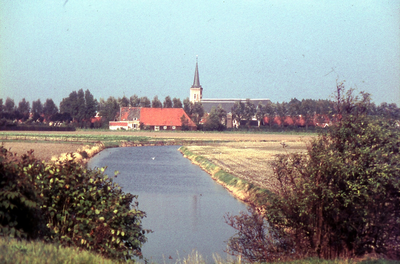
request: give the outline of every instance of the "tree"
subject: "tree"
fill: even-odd
[[[45,102],[43,106],[43,113],[46,120],[49,121],[54,114],[55,116],[58,112],[58,109],[56,105],[55,104],[52,99],[48,98]]]
[[[382,102],[377,108],[377,111],[378,115],[387,119],[392,120],[399,120],[400,118],[400,110],[395,103],[389,104],[386,103],[386,102]]]
[[[275,107],[276,108],[274,104],[270,101],[269,101],[265,107],[264,109],[265,113],[268,118],[268,123],[270,128],[271,128],[273,123],[274,123],[276,109],[275,111]]]
[[[142,107],[151,107],[151,104],[149,99],[147,98],[149,97],[143,96],[145,97],[141,97],[140,100],[139,106]]]
[[[252,103],[250,99],[246,99],[246,103],[244,104],[243,115],[243,119],[246,120],[246,124],[248,127],[249,128],[252,120],[256,113],[256,106]]]
[[[78,90],[78,96],[77,100],[78,112],[76,116],[74,116],[75,119],[78,123],[80,127],[83,127],[84,125],[84,121],[86,113],[85,97],[83,89],[79,89],[81,90]]]
[[[140,105],[140,99],[135,93],[134,95],[130,97],[130,106],[133,107],[139,107]]]
[[[289,115],[293,121],[293,122],[295,126],[299,124],[301,113],[300,108],[301,110],[301,101],[295,98],[292,98],[290,102],[288,104],[288,111]]]
[[[259,102],[259,104],[257,106],[256,113],[256,117],[258,121],[258,127],[260,127],[260,126],[264,121],[264,117],[266,113],[265,108],[261,102]]]
[[[117,119],[117,115],[120,110],[118,102],[114,97],[110,96],[107,100],[105,100],[102,98],[100,98],[99,107],[99,113],[102,118],[104,118],[104,121],[107,122],[107,126],[109,121],[113,121]]]
[[[121,97],[123,98],[118,98],[118,102],[120,107],[129,107],[130,103],[130,100],[125,96]]]
[[[316,122],[322,123],[329,122],[330,122],[336,113],[334,106],[334,102],[330,100],[323,100],[319,99],[321,100],[315,101]],[[370,107],[369,106],[370,111],[374,111],[375,113],[375,107],[372,107],[372,103]]]
[[[308,130],[308,127],[311,121],[314,119],[316,110],[315,101],[311,99],[303,99],[301,103],[300,109],[300,113],[302,116],[304,120],[306,126],[306,130]]]
[[[201,103],[202,102],[195,102],[195,104],[193,104],[191,111],[191,118],[196,124],[197,126],[200,122],[202,117],[203,117],[204,113],[204,109]]]
[[[163,103],[163,107],[166,108],[172,108],[173,104],[171,99],[170,96],[166,96],[168,97],[165,97],[165,99]]]
[[[394,259],[400,259],[400,245],[398,241],[400,234],[400,183],[400,132],[394,121],[382,119],[378,120],[367,115],[370,102],[370,94],[362,93],[356,97],[351,89],[345,93],[343,84],[339,83],[337,87],[336,107],[339,118],[328,130],[309,142],[306,154],[294,153],[278,156],[273,165],[274,169],[272,192],[267,194],[268,204],[264,204],[261,209],[268,224],[268,231],[278,235],[274,247],[268,248],[256,260],[262,262],[267,260],[279,250],[285,253],[286,258],[313,256],[326,259],[358,257],[371,252]],[[265,226],[253,222],[247,223],[249,218],[239,216],[229,223],[237,229],[241,238],[245,234],[239,229],[251,225],[265,230]],[[258,244],[257,239],[268,241],[268,237],[230,241],[237,244],[230,249],[234,255],[252,243]],[[249,254],[242,256],[249,259],[255,254]],[[249,253],[254,253],[255,248]]]
[[[29,102],[24,99],[26,98],[24,98],[19,102],[17,110],[19,113],[21,118],[23,118],[25,120],[29,118],[30,110],[31,109],[30,106]]]
[[[33,101],[32,104],[32,109],[31,111],[33,116],[33,120],[37,120],[37,119],[41,118],[41,114],[43,113],[43,104],[42,104],[40,99],[36,100],[38,101]]]
[[[189,99],[188,97],[186,98],[185,98],[183,102],[183,106],[185,113],[189,116],[191,116],[192,112],[191,113],[192,108],[192,104]]]
[[[67,112],[80,127],[87,127],[90,123],[90,119],[95,116],[97,109],[98,102],[97,101],[90,92],[88,89],[84,92],[81,88],[78,92],[74,91],[70,93],[69,97],[63,99],[60,104],[60,111],[62,114]]]
[[[232,114],[232,118],[237,122],[238,126],[240,126],[240,123],[244,118],[245,105],[240,101],[236,101],[234,104],[234,105],[231,110]]]
[[[222,131],[226,129],[226,127],[222,122],[221,114],[219,112],[214,106],[211,110],[204,125],[204,130],[213,131],[213,130]]]
[[[173,108],[183,108],[183,106],[181,100],[178,98],[174,98],[172,99],[173,103]]]
[[[74,91],[70,93],[68,97],[62,99],[62,100],[60,104],[60,112],[63,113],[69,113],[74,120],[76,120],[79,114],[79,109],[80,107],[78,97],[78,93],[75,91]]]
[[[189,121],[186,117],[185,115],[182,115],[180,119],[181,121],[181,129],[182,131],[186,131],[189,130]]]
[[[159,100],[157,95],[155,96],[154,97],[152,101],[151,107],[154,108],[162,108],[162,104],[160,100]]]
[[[4,108],[5,112],[10,113],[10,114],[14,112],[16,109],[15,110],[15,105],[14,100],[8,97],[7,98],[5,102]]]
[[[92,118],[96,115],[98,108],[98,103],[96,99],[94,99],[94,97],[90,92],[88,89],[85,92],[85,112],[84,119],[86,122],[86,126],[91,123],[91,118]]]
[[[283,127],[286,119],[289,114],[287,104],[286,102],[278,103],[277,101],[276,106],[276,112],[280,122],[280,126]]]

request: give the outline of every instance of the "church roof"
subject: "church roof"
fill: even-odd
[[[198,62],[196,57],[196,65],[194,77],[194,81],[192,87],[190,88],[202,88],[200,84],[199,77],[198,66]]]
[[[234,106],[235,102],[242,101],[240,102],[245,103],[247,99],[202,99],[201,102],[205,112],[209,113],[213,107],[216,108],[220,105],[227,113],[231,112],[232,107]],[[250,99],[250,100],[256,107],[260,102],[265,106],[270,100],[268,99]]]

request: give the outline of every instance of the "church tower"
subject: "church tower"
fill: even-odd
[[[198,65],[198,59],[196,55],[196,65],[193,84],[190,89],[190,103],[191,101],[194,105],[195,102],[200,102],[202,98],[202,93],[203,89],[200,84],[199,78]]]

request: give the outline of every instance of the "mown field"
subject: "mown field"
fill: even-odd
[[[245,133],[227,132],[223,133],[185,132],[156,132],[92,130],[80,130],[69,132],[16,132],[10,131],[4,132],[0,132],[0,142],[2,142],[3,146],[20,155],[24,154],[33,148],[34,154],[38,159],[48,161],[53,157],[68,152],[73,152],[85,145],[102,142],[107,146],[115,147],[127,142],[150,143],[164,142],[171,144],[193,146],[201,146],[204,148],[194,148],[195,153],[207,154],[207,157],[219,164],[227,164],[225,168],[236,172],[245,171],[250,168],[254,172],[264,167],[262,164],[266,161],[271,159],[271,155],[287,150],[292,151],[296,149],[302,149],[304,145],[300,140],[307,140],[312,137],[310,135],[288,134],[252,133]],[[284,150],[280,144],[283,140],[289,147]],[[236,169],[233,161],[237,160]],[[224,153],[218,156],[217,153]],[[255,168],[252,166],[258,164]],[[232,155],[236,155],[234,159]]]
[[[306,142],[298,140],[294,140],[292,141],[285,141],[277,142],[273,141],[267,142],[234,142],[222,143],[199,146],[186,146],[193,154],[205,157],[216,165],[220,167],[225,171],[240,178],[244,179],[261,187],[267,189],[271,186],[271,179],[272,169],[271,162],[277,154],[282,154],[292,152],[304,152],[306,149]]]

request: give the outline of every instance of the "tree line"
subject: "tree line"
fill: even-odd
[[[5,125],[10,122],[19,120],[26,124],[57,122],[61,124],[71,124],[83,128],[107,128],[109,121],[117,120],[120,107],[143,107],[166,108],[183,108],[190,118],[197,124],[199,129],[206,130],[225,130],[227,126],[227,112],[220,106],[213,108],[208,114],[204,110],[203,106],[200,102],[192,103],[187,97],[182,102],[179,98],[167,96],[162,102],[157,95],[151,100],[146,96],[140,97],[135,94],[129,97],[113,97],[95,99],[89,90],[81,90],[71,92],[68,97],[63,98],[58,108],[50,97],[43,104],[40,99],[30,103],[24,98],[16,105],[13,99],[7,97],[4,103],[0,97],[0,126]],[[256,120],[255,126],[274,127],[292,127],[301,126],[308,127],[317,123],[326,123],[334,119],[338,112],[333,100],[320,100],[306,99],[300,100],[294,98],[287,102],[278,102],[274,103],[270,101],[265,105],[260,103],[256,105],[249,99],[242,101],[237,101],[231,109],[232,120],[246,128],[250,128]],[[400,108],[395,104],[381,103],[380,105],[370,102],[368,108],[368,115],[398,120],[400,119]],[[96,115],[102,118],[93,119]]]

